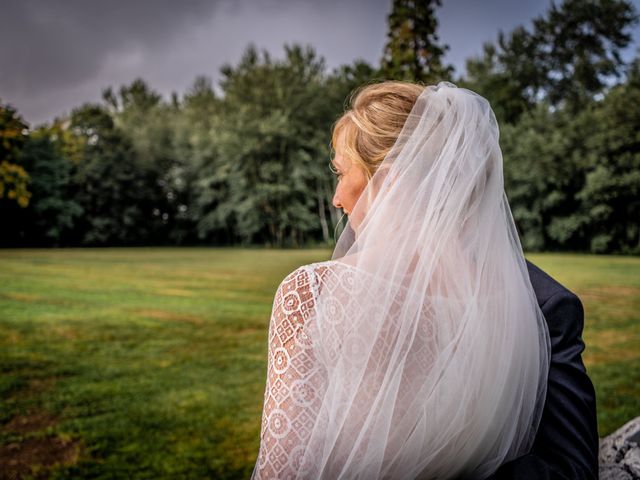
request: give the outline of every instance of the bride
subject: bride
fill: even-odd
[[[333,129],[334,165],[339,176],[333,204],[348,213],[348,223],[337,241],[331,260],[301,266],[284,279],[276,291],[269,329],[268,366],[261,431],[261,444],[252,479],[343,479],[486,478],[503,463],[529,452],[541,417],[549,365],[549,334],[533,290],[503,186],[502,160],[495,117],[485,98],[447,82],[427,87],[404,82],[384,82],[362,88]]]

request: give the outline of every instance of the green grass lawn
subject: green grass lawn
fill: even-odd
[[[279,250],[192,248],[135,248],[121,249],[0,250],[0,478],[3,468],[18,478],[30,475],[57,478],[249,478],[257,455],[266,368],[267,327],[275,289],[284,276],[301,264],[328,259],[330,250]],[[600,435],[605,435],[640,413],[640,257],[540,254],[527,257],[582,297],[586,312],[584,358],[597,390]]]

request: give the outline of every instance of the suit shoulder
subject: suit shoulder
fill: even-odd
[[[584,309],[581,301],[578,296],[531,262],[527,261],[531,281],[540,307],[548,326],[550,336],[563,344],[569,345],[581,336],[584,324]]]
[[[574,292],[571,291],[540,268],[528,260],[526,260],[527,267],[531,283],[533,288],[539,305],[542,306],[551,298],[557,295],[563,295],[577,297]]]

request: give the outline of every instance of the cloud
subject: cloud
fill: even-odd
[[[382,51],[386,29],[386,16],[391,0],[314,1],[310,0],[186,0],[180,2],[165,0],[112,0],[108,2],[72,0],[54,2],[43,0],[4,0],[0,23],[0,99],[16,106],[26,120],[32,124],[46,121],[84,102],[99,100],[102,89],[129,83],[137,77],[142,77],[155,89],[166,96],[173,91],[184,92],[197,76],[203,74],[217,79],[222,64],[237,62],[249,42],[268,50],[276,57],[282,56],[284,43],[312,44],[330,68],[360,57],[376,64]]]
[[[216,84],[220,67],[226,63],[235,64],[248,44],[253,43],[260,49],[266,49],[276,58],[283,56],[283,43],[311,44],[330,68],[361,58],[375,65],[379,62],[386,39],[386,17],[391,7],[391,0],[30,0],[2,0],[0,19],[0,100],[12,104],[32,124],[48,121],[87,101],[99,101],[102,90],[109,86],[116,88],[141,76],[153,88],[167,97],[172,92],[185,93],[197,75],[208,75]],[[463,73],[465,58],[482,53],[482,42],[495,40],[499,29],[508,31],[520,24],[529,25],[533,17],[546,12],[550,0],[529,0],[525,3],[508,0],[487,0],[483,2],[468,0],[445,0],[437,11],[440,41],[451,46],[444,59],[455,65],[457,73]],[[638,26],[632,31],[637,43],[640,34]],[[633,55],[634,47],[624,54]]]
[[[71,83],[80,83],[94,75],[110,57],[159,48],[168,43],[188,25],[196,25],[210,17],[217,4],[206,0],[194,0],[179,2],[167,0],[113,1],[74,0],[55,2],[44,0],[9,0],[4,2],[0,19],[0,59],[3,67],[0,71],[0,91],[8,90],[17,94],[24,94],[42,87],[44,78],[48,88],[55,89]]]

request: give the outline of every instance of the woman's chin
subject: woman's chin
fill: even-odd
[[[348,221],[351,228],[354,232],[355,235],[357,236],[361,222],[357,220],[354,216],[350,216]]]

